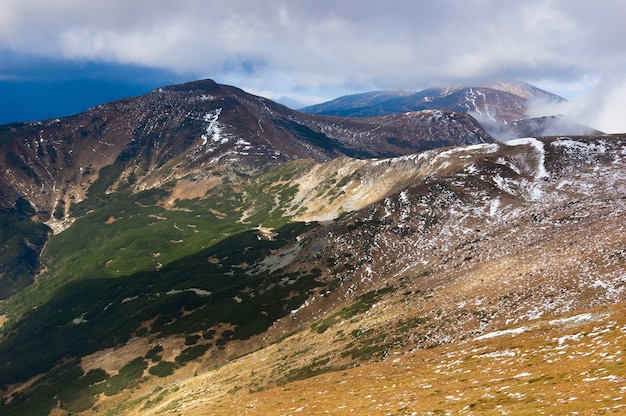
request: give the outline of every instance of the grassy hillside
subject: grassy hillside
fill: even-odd
[[[50,229],[44,224],[31,220],[35,213],[29,203],[22,199],[18,199],[15,208],[9,209],[0,209],[0,300],[5,299],[19,292],[33,282],[33,276],[39,268],[39,253],[47,239]]]
[[[562,316],[552,316],[491,332],[464,342],[416,351],[398,351],[379,362],[366,362],[358,367],[333,371],[321,362],[312,362],[308,373],[296,373],[302,380],[287,382],[268,389],[255,387],[259,374],[267,373],[270,367],[279,363],[272,356],[288,349],[294,355],[313,334],[299,334],[293,337],[304,340],[282,343],[224,367],[176,385],[177,389],[148,395],[145,402],[147,409],[133,414],[159,414],[174,415],[181,411],[190,416],[212,414],[280,415],[288,414],[333,415],[365,414],[374,415],[514,414],[519,415],[554,414],[622,414],[626,408],[624,401],[626,370],[623,359],[626,336],[626,304],[620,304],[613,307],[587,310]],[[203,382],[209,380],[225,389],[220,391],[203,388]]]
[[[49,239],[42,256],[44,267],[37,282],[0,305],[0,382],[2,415],[61,413],[108,414],[241,414],[330,413],[415,414],[551,411],[553,404],[589,409],[605,396],[618,402],[623,372],[624,237],[623,168],[626,154],[622,138],[573,140],[559,138],[441,150],[390,160],[357,161],[346,158],[315,166],[308,159],[285,164],[250,178],[223,176],[200,196],[174,183],[136,193],[123,186],[111,193],[112,181],[74,208],[82,214],[69,228]],[[576,389],[580,402],[560,394]],[[560,362],[573,365],[566,370],[550,365]],[[598,389],[586,390],[587,382],[598,382]]]
[[[80,358],[100,350],[121,345],[136,337],[152,339],[174,335],[183,339],[190,336],[190,350],[176,359],[176,365],[162,363],[152,371],[158,374],[169,371],[201,355],[209,348],[222,348],[232,340],[244,340],[263,332],[277,319],[298,308],[318,285],[319,270],[294,274],[275,268],[257,267],[264,258],[284,246],[295,246],[300,234],[312,232],[316,224],[291,223],[282,215],[281,202],[296,190],[283,185],[307,163],[298,162],[236,185],[228,184],[217,187],[206,198],[178,201],[175,209],[165,210],[161,205],[162,192],[147,191],[136,194],[121,192],[100,196],[100,202],[64,232],[51,238],[42,256],[46,269],[39,281],[1,305],[0,315],[9,319],[3,322],[0,344],[0,385],[8,386],[48,371],[71,358],[75,360],[55,370],[81,376],[78,366]],[[42,401],[42,415],[56,403],[53,399],[61,391],[55,377],[48,376],[12,399],[9,410],[19,415],[39,397]]]

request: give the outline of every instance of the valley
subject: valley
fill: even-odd
[[[495,142],[471,116],[447,110],[430,110],[361,119],[306,115],[211,81],[162,88],[144,97],[107,104],[67,120],[47,121],[38,126],[4,126],[0,163],[7,173],[1,184],[3,231],[3,266],[0,282],[6,293],[0,307],[0,413],[9,415],[350,414],[595,414],[623,412],[626,284],[626,135],[560,135]],[[80,139],[67,129],[82,122]],[[38,128],[44,133],[37,142],[30,138]]]

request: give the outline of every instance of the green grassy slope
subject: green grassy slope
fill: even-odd
[[[285,181],[305,167],[308,162],[298,161],[234,186],[228,182],[212,190],[206,198],[180,201],[175,210],[166,210],[158,204],[161,192],[146,191],[135,195],[127,191],[98,195],[99,201],[62,233],[51,237],[42,255],[46,270],[39,281],[0,305],[0,313],[7,316],[0,339],[0,386],[12,385],[53,369],[70,359],[76,359],[106,348],[118,346],[135,337],[190,336],[199,342],[177,360],[179,366],[203,353],[211,345],[222,346],[232,340],[249,338],[266,330],[274,321],[300,306],[320,283],[316,280],[320,271],[294,275],[285,271],[253,268],[266,256],[279,248],[298,244],[297,237],[314,229],[316,224],[291,223],[283,214],[280,201],[289,198],[296,190]],[[24,411],[31,412],[34,400],[41,409],[31,414],[44,414],[64,396],[69,409],[82,407],[54,379],[46,376],[45,382],[38,382],[12,399],[7,408],[16,415]],[[261,225],[275,230],[271,239],[256,228]],[[216,335],[210,329],[220,325],[232,328]],[[92,401],[81,392],[77,397],[85,406]],[[69,368],[75,380],[85,376],[80,371]]]
[[[30,220],[35,213],[27,201],[19,199],[14,209],[0,209],[0,299],[5,299],[17,293],[33,282],[32,277],[39,267],[38,253],[45,243],[50,230],[46,225]]]

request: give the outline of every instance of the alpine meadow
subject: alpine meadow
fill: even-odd
[[[498,82],[484,85],[432,88],[417,92],[373,91],[295,110],[236,88],[207,79],[159,88],[147,94],[102,104],[70,117],[0,125],[0,397],[0,415],[377,415],[622,414],[626,407],[626,134],[607,134],[559,115],[527,119],[528,106],[537,99],[560,103],[565,99],[523,82]]]

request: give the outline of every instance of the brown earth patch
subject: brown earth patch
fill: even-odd
[[[176,200],[181,200],[197,198],[202,198],[212,189],[219,185],[222,181],[222,177],[212,176],[207,177],[196,180],[183,179],[177,182],[173,189],[169,198],[165,205],[166,207],[170,207],[174,205]]]

